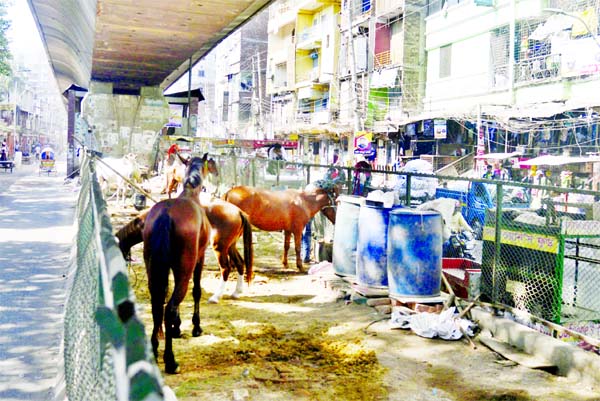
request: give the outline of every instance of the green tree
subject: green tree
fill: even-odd
[[[7,36],[7,32],[10,26],[10,21],[7,16],[6,5],[5,0],[0,0],[0,76],[8,76],[12,74],[11,65],[12,55],[10,50],[9,43]]]

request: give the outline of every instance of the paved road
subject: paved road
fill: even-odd
[[[26,400],[48,400],[53,398],[58,377],[61,373],[62,357],[60,352],[63,328],[63,315],[70,255],[75,232],[74,215],[78,187],[71,184],[64,184],[65,162],[58,161],[58,175],[39,176],[37,166],[21,166],[11,174],[0,171],[0,399],[5,401]]]

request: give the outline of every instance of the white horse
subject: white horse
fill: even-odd
[[[136,154],[129,153],[120,158],[107,157],[102,159],[97,163],[96,168],[98,178],[103,194],[107,196],[114,187],[115,191],[109,199],[116,196],[117,203],[121,199],[122,205],[125,205],[125,201],[129,187],[129,184],[123,177],[131,181],[139,180],[139,167],[136,160]]]

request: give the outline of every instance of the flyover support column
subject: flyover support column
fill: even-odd
[[[74,141],[75,127],[75,117],[76,111],[75,90],[71,88],[68,91],[67,98],[68,96],[68,105],[67,114],[68,118],[67,135],[67,177],[71,178],[76,175],[75,166],[75,149],[76,149]]]

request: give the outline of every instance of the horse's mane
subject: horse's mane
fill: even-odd
[[[184,187],[190,187],[193,189],[197,188],[202,185],[202,171],[203,167],[206,157],[201,158],[199,157],[192,157],[189,162],[186,174],[184,181]]]

